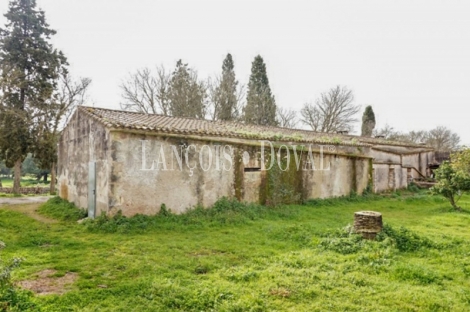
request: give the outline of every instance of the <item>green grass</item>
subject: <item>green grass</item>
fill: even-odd
[[[40,207],[37,211],[41,214],[48,217],[62,221],[76,221],[85,218],[88,212],[83,209],[77,209],[74,204],[68,202],[58,197],[52,198],[42,205]]]
[[[26,260],[13,274],[14,280],[32,279],[42,269],[56,269],[59,276],[69,272],[77,272],[79,277],[70,291],[62,295],[36,296],[34,300],[43,311],[465,311],[470,309],[470,230],[470,197],[464,196],[460,203],[465,212],[453,212],[445,200],[421,194],[410,196],[392,194],[385,198],[351,198],[309,201],[308,205],[270,208],[225,202],[209,212],[198,209],[179,217],[165,212],[157,216],[129,218],[119,217],[80,224],[71,221],[46,225],[8,209],[0,209],[0,238],[7,243],[1,258],[22,257]],[[388,228],[377,242],[363,241],[341,229],[353,222],[353,213],[360,210],[372,210],[381,212]]]
[[[21,178],[21,182],[20,182],[22,187],[38,186],[42,186],[45,187],[49,185],[49,181],[45,183],[44,183],[42,179],[39,182],[35,177],[31,177],[27,176]],[[13,187],[13,179],[11,178],[7,178],[3,177],[1,178],[2,186],[5,187]]]

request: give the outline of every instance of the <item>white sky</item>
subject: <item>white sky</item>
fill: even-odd
[[[90,93],[96,107],[119,108],[120,96],[119,83],[130,73],[141,67],[162,64],[171,71],[180,58],[198,71],[202,78],[220,73],[223,59],[228,52],[233,54],[238,81],[247,84],[253,58],[259,53],[265,60],[272,90],[278,105],[298,109],[307,101],[314,100],[322,92],[338,84],[346,86],[354,91],[357,104],[373,106],[379,128],[388,124],[401,131],[431,129],[438,125],[447,126],[460,135],[463,143],[470,145],[470,1],[382,1],[333,0],[323,1],[221,1],[91,0],[37,0],[38,6],[44,10],[49,24],[58,31],[52,42],[66,54],[71,65],[71,72],[74,76],[89,77],[94,81]],[[8,5],[6,0],[0,2],[0,12],[6,12]],[[5,18],[0,16],[0,24],[5,25]]]

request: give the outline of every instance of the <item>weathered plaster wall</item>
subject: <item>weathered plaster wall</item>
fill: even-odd
[[[401,161],[400,155],[395,153],[388,152],[377,150],[376,151],[373,147],[370,152],[370,156],[374,158],[374,162],[387,163],[392,163],[399,164]]]
[[[109,170],[108,166],[109,146],[109,132],[103,125],[84,115],[78,109],[71,118],[65,129],[63,131],[59,140],[58,157],[58,184],[59,196],[72,202],[79,207],[88,209],[88,169],[90,161],[96,161],[96,215],[98,215],[103,211],[107,211],[108,203],[108,174]]]
[[[406,188],[408,184],[407,179],[407,169],[400,166],[402,165],[384,164],[374,164],[374,192],[393,191],[402,188]]]
[[[431,172],[427,172],[427,168],[428,164],[436,162],[435,161],[435,153],[433,152],[423,152],[425,153],[421,153],[420,156],[419,161],[420,159],[420,164],[419,168],[422,173],[424,173],[424,175],[429,176]]]
[[[209,207],[222,196],[237,198],[242,201],[265,203],[272,186],[271,171],[266,169],[270,164],[262,165],[261,158],[261,147],[234,143],[228,144],[200,140],[148,135],[134,133],[113,131],[111,149],[112,166],[109,187],[109,211],[112,215],[120,209],[124,215],[143,214],[155,214],[163,203],[175,213],[181,213],[193,206],[199,205]],[[293,189],[306,198],[321,198],[348,195],[353,191],[362,193],[369,183],[370,159],[351,155],[360,152],[356,147],[345,147],[323,148],[323,166],[321,162],[320,146],[312,149],[316,170],[303,170],[308,156],[306,151],[300,156],[299,171],[296,167],[292,150],[288,171],[282,174],[282,179],[288,182]],[[271,151],[268,145],[265,150],[265,162],[271,161]],[[275,155],[279,152],[279,144],[274,147]],[[284,146],[282,158],[284,160],[286,148]],[[276,155],[274,166],[278,166]],[[195,169],[190,170],[188,164]],[[332,154],[328,153],[339,153],[344,155]],[[178,160],[181,157],[181,167]]]
[[[405,168],[400,167],[396,166],[395,169],[395,189],[402,189],[407,187],[408,185],[407,169]]]
[[[428,176],[427,168],[428,164],[434,162],[434,152],[417,147],[387,146],[374,146],[371,151],[370,155],[374,158],[374,178],[375,184],[374,188],[376,192],[391,190],[395,190],[399,188],[406,188],[408,185],[409,178],[417,179],[423,176]]]
[[[403,158],[402,162],[403,166],[408,166],[413,167],[420,171],[421,173],[420,166],[420,155],[418,152],[417,154],[413,154],[403,155],[402,160]]]
[[[311,198],[323,198],[343,196],[348,195],[352,192],[362,193],[369,183],[369,159],[351,157],[334,155],[324,155],[324,163],[325,161],[324,169],[329,168],[329,170],[310,170],[304,171],[306,190],[306,199]]]
[[[223,153],[224,145],[216,143],[165,137],[151,136],[120,132],[112,132],[112,162],[111,181],[109,187],[109,213],[114,213],[120,209],[124,215],[143,214],[154,214],[159,211],[162,204],[175,213],[180,213],[196,205],[210,206],[218,199],[223,196],[232,197],[234,193],[234,174],[232,160],[228,149]],[[181,159],[181,167],[178,160]]]
[[[289,156],[286,155],[286,146],[292,147],[287,143],[281,150],[277,144],[274,149],[274,165],[271,165],[271,151],[265,151],[265,164],[261,166],[260,150],[254,148],[248,149],[250,157],[250,163],[242,164],[243,182],[242,198],[247,201],[254,201],[257,195],[261,195],[259,201],[263,205],[268,199],[270,191],[276,188],[277,179],[282,179],[281,183],[290,184],[290,191],[297,192],[301,199],[335,197],[348,195],[352,192],[362,193],[371,181],[371,159],[359,156],[365,149],[352,146],[326,146],[312,145],[312,158],[309,157],[308,149],[301,152],[297,147],[297,161],[295,158],[293,149],[289,149]],[[246,171],[259,166],[262,170],[253,172]],[[258,185],[261,190],[257,191]],[[311,163],[313,157],[313,167]]]

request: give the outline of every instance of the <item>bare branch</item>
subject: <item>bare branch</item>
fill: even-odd
[[[281,108],[283,107],[278,107],[277,110],[277,117],[279,125],[279,126],[287,128],[294,128],[298,125],[297,113],[295,110],[287,109]]]
[[[347,89],[346,87],[337,86],[324,93],[322,93],[319,99],[317,99],[316,104],[308,103],[305,104],[301,111],[302,118],[302,122],[311,126],[314,131],[325,132],[350,131],[353,129],[353,124],[359,120],[355,117],[360,110],[360,106],[353,104],[354,98],[352,91]]]
[[[313,131],[321,131],[322,126],[323,122],[323,116],[320,110],[312,103],[305,103],[300,112],[301,114],[301,122],[311,127]]]
[[[168,90],[171,77],[170,73],[166,71],[164,67],[161,66],[156,68],[155,72],[148,68],[139,69],[134,73],[130,74],[127,80],[122,82],[120,86],[122,93],[121,95],[124,101],[120,103],[121,109],[130,111],[143,112],[149,114],[158,114],[169,115],[169,109]]]

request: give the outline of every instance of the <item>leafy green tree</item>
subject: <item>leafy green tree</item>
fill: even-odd
[[[361,136],[370,137],[371,137],[376,124],[375,115],[371,106],[370,105],[365,108],[365,110],[362,119]]]
[[[61,52],[53,48],[50,39],[56,32],[50,28],[46,22],[44,12],[37,9],[35,0],[12,0],[9,5],[9,10],[5,15],[7,22],[4,28],[0,30],[0,88],[1,92],[0,107],[0,156],[9,168],[14,167],[15,174],[13,191],[18,194],[20,185],[21,165],[31,148],[35,135],[33,131],[37,117],[42,115],[56,86],[56,82],[61,72],[65,72],[66,59]]]
[[[3,187],[1,178],[3,178],[1,177],[5,175],[9,175],[11,174],[10,169],[6,167],[3,161],[0,161],[0,187]]]
[[[11,174],[11,170],[4,165],[6,164],[2,161],[0,161],[0,187],[3,187],[1,179],[1,177],[5,175],[9,176]]]
[[[451,162],[454,169],[462,173],[463,174],[470,176],[470,148],[463,148],[462,150],[451,154]]]
[[[198,80],[197,73],[186,64],[179,60],[173,73],[170,80],[168,93],[169,109],[171,115],[177,117],[190,117],[204,119],[206,114],[207,107],[206,100],[207,95],[206,92],[206,88],[204,84]]]
[[[452,161],[456,161],[451,163],[447,161],[443,162],[438,169],[435,170],[435,177],[437,181],[436,185],[431,188],[432,194],[441,195],[448,199],[453,208],[460,211],[461,209],[457,204],[462,194],[470,191],[470,150],[468,149],[451,156]]]
[[[274,96],[272,95],[266,70],[266,66],[262,57],[259,55],[255,57],[252,65],[250,78],[248,86],[247,101],[244,110],[244,119],[246,123],[250,124],[274,126],[277,126],[276,115],[277,110]]]
[[[238,82],[235,75],[234,68],[234,64],[231,53],[227,55],[223,62],[222,69],[222,76],[217,82],[213,92],[211,89],[211,97],[214,107],[214,120],[235,120],[239,114],[239,100],[237,86],[238,88]]]
[[[37,176],[40,174],[41,170],[38,168],[34,158],[33,159],[32,154],[28,154],[22,164],[22,172],[21,170],[22,176],[27,175],[32,175]]]

